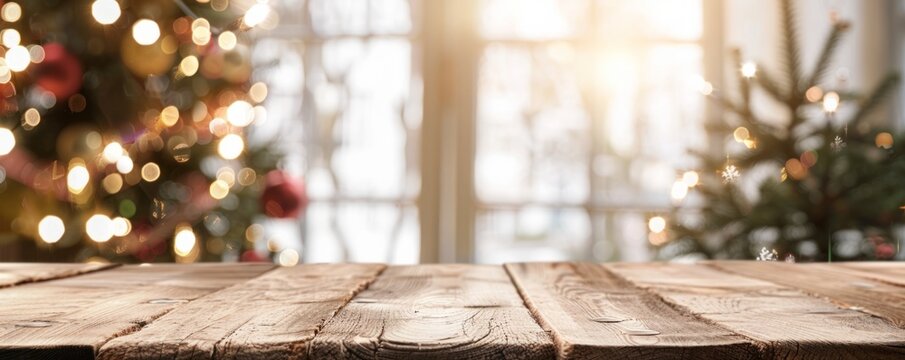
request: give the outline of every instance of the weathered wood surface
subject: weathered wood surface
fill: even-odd
[[[99,354],[100,359],[207,359],[215,358],[286,359],[305,357],[307,344],[321,326],[383,270],[384,265],[320,265],[280,268],[247,282],[238,284],[203,297],[170,312],[139,331],[112,340],[103,346]]]
[[[552,264],[533,263],[529,264],[507,264],[506,268],[529,307],[546,330],[550,331],[558,346],[559,359],[626,359],[651,358],[664,353],[680,354],[685,358],[718,358],[731,359],[757,358],[758,348],[748,340],[725,329],[676,310],[656,296],[614,275],[600,265],[589,264],[556,263]]]
[[[896,285],[905,287],[905,267],[902,262],[849,262],[847,263],[842,263],[826,264],[829,266],[843,268],[857,273],[862,276]]]
[[[97,349],[112,338],[133,332],[167,312],[194,299],[232,284],[252,278],[272,268],[272,265],[245,265],[213,264],[188,266],[174,265],[122,266],[102,271],[50,281],[26,284],[0,290],[0,359],[15,358],[56,358],[93,359]]]
[[[25,283],[43,281],[73,276],[81,274],[105,269],[116,266],[111,264],[59,264],[37,263],[0,263],[0,288],[12,286]]]
[[[445,265],[389,267],[368,289],[362,292],[325,325],[314,339],[308,354],[312,358],[396,359],[404,358],[459,359],[551,359],[554,355],[554,348],[550,338],[533,319],[503,269],[498,266]]]
[[[402,359],[414,358],[449,359],[773,358],[905,358],[905,331],[902,327],[905,263],[794,264],[714,261],[693,265],[663,264],[604,264],[544,263],[491,265],[444,265],[398,266],[338,264],[276,268],[268,264],[153,265],[108,267],[49,264],[0,264],[0,274],[8,274],[0,293],[0,359],[309,359],[332,358]]]
[[[634,284],[645,287],[680,309],[700,317],[762,344],[765,350],[764,358],[842,358],[899,359],[905,356],[905,331],[886,320],[853,309],[843,308],[819,297],[814,297],[794,288],[721,271],[705,265],[651,264],[613,264],[605,266]]]
[[[824,264],[793,264],[781,262],[762,262],[732,261],[728,262],[713,263],[713,266],[733,273],[764,280],[803,291],[816,296],[825,298],[845,308],[859,308],[863,311],[887,319],[900,328],[905,328],[905,290],[901,287],[863,277],[849,271],[845,268]]]

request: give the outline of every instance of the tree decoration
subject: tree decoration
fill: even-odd
[[[32,254],[35,260],[195,261],[237,259],[255,244],[247,239],[246,230],[261,214],[260,197],[265,184],[262,175],[274,169],[280,156],[265,145],[249,144],[246,135],[254,130],[255,110],[265,98],[249,94],[251,88],[266,89],[265,83],[251,84],[250,49],[244,44],[256,27],[274,25],[268,4],[192,1],[133,1],[97,0],[90,2],[51,0],[47,1],[3,2],[0,42],[4,48],[0,66],[0,173],[0,197],[9,210],[0,209],[0,231],[14,236],[0,237],[0,247]],[[228,120],[229,109],[239,102],[244,110],[240,125]],[[218,71],[203,70],[210,61],[216,63]]]
[[[869,120],[898,82],[898,75],[888,75],[866,97],[848,90],[842,81],[833,82],[831,60],[850,24],[834,18],[830,33],[810,73],[803,74],[793,5],[790,0],[781,0],[782,48],[781,71],[776,72],[750,61],[743,61],[740,51],[735,51],[738,90],[733,94],[709,90],[703,93],[720,104],[725,114],[723,122],[710,128],[711,136],[718,138],[734,137],[742,146],[726,148],[734,160],[728,165],[724,154],[696,153],[702,167],[717,171],[700,171],[701,180],[674,209],[670,241],[661,245],[660,256],[670,257],[686,254],[711,258],[775,259],[780,255],[813,261],[893,258],[894,229],[903,223],[903,212],[899,209],[905,202],[905,156],[905,144],[881,129],[872,129]],[[754,107],[752,92],[760,92],[783,107],[784,111],[767,113]]]

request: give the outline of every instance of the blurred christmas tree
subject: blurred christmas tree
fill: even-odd
[[[735,139],[742,151],[725,153],[697,153],[703,167],[700,177],[692,175],[676,182],[682,195],[682,187],[694,188],[687,199],[674,209],[671,241],[661,247],[661,256],[670,257],[679,254],[701,254],[709,258],[730,258],[753,259],[763,248],[775,250],[780,256],[819,261],[851,259],[890,259],[898,251],[894,233],[903,220],[901,207],[905,202],[905,156],[905,142],[896,142],[889,132],[872,129],[867,119],[895,87],[899,77],[889,74],[867,97],[848,92],[840,84],[828,85],[832,57],[850,23],[833,18],[833,27],[810,74],[803,75],[793,7],[790,0],[781,0],[783,67],[779,77],[751,62],[742,62],[740,52],[734,52],[738,65],[738,94],[733,98],[719,94],[706,85],[702,91],[714,98],[729,115],[722,124],[710,130],[717,139]],[[766,113],[753,108],[752,91],[759,91],[780,105],[783,111]]]
[[[245,141],[253,122],[261,122],[266,113],[260,104],[268,93],[264,83],[250,84],[252,71],[246,31],[275,21],[268,6],[250,1],[83,1],[49,0],[18,3],[3,1],[0,15],[3,19],[0,82],[2,124],[0,130],[0,198],[5,206],[0,211],[0,245],[16,246],[24,256],[40,260],[197,261],[234,257],[261,258],[249,250],[260,226],[252,226],[254,217],[264,211],[275,216],[293,216],[304,203],[298,186],[277,171],[271,174],[279,157],[266,147],[253,147]]]

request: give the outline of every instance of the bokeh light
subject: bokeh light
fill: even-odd
[[[244,141],[241,136],[234,134],[228,134],[221,139],[218,145],[218,154],[225,159],[230,160],[238,158],[244,150]]]
[[[150,45],[156,42],[161,37],[160,29],[157,23],[152,20],[146,19],[141,19],[136,21],[132,28],[132,35],[134,40],[141,45]]]
[[[38,234],[41,240],[48,244],[52,244],[57,242],[61,239],[65,232],[65,226],[61,218],[52,215],[48,215],[41,219],[38,224]]]
[[[101,243],[109,241],[113,237],[114,233],[113,222],[108,216],[101,214],[97,214],[90,217],[86,222],[86,233],[91,240]]]
[[[4,128],[0,128],[0,156],[7,155],[12,151],[16,144],[16,140],[14,135],[10,129]]]
[[[25,70],[31,62],[31,58],[29,53],[27,49],[23,46],[19,45],[11,48],[7,51],[5,57],[6,63],[10,70],[18,72]]]
[[[69,169],[67,176],[67,186],[70,192],[77,194],[81,193],[87,186],[90,180],[90,175],[88,170],[82,162],[74,162]]]
[[[92,15],[97,22],[104,25],[112,24],[118,20],[121,15],[121,10],[119,4],[114,0],[97,0],[92,5]]]

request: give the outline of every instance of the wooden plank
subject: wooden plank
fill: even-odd
[[[804,291],[809,294],[825,298],[843,307],[852,307],[863,308],[863,311],[887,319],[900,328],[905,328],[905,288],[865,278],[849,272],[837,265],[819,264],[798,264],[779,262],[723,261],[710,263],[711,265],[723,270],[748,277],[757,278]]]
[[[23,285],[0,290],[0,358],[42,358],[93,359],[97,349],[109,339],[135,331],[176,307],[211,292],[258,275],[272,268],[270,264],[226,264],[156,265],[146,266],[126,266],[64,279]]]
[[[393,359],[406,358],[457,359],[549,359],[555,355],[551,339],[534,320],[502,267],[473,265],[422,265],[390,267],[366,290],[360,293],[332,319],[327,322],[322,331],[315,336],[308,355],[312,358]]]
[[[886,321],[858,311],[841,308],[823,299],[809,296],[798,290],[769,282],[733,274],[702,265],[660,264],[610,264],[607,268],[637,285],[648,288],[675,306],[750,338],[768,345],[765,356],[775,358],[860,358],[883,359],[902,358],[905,354],[905,332]]]
[[[330,318],[358,292],[370,283],[383,269],[384,265],[350,264],[328,265],[322,264],[280,268],[252,280],[232,286],[194,301],[163,316],[139,331],[112,340],[102,347],[98,359],[200,359],[223,358],[275,359],[299,358],[305,356],[307,344],[326,320]]]
[[[833,263],[833,265],[848,269],[857,273],[861,276],[870,278],[899,286],[905,286],[905,261],[889,261],[887,262],[855,262]]]
[[[50,280],[69,277],[110,268],[116,266],[115,264],[84,264],[78,263],[74,264],[44,263],[0,263],[0,288],[8,287],[26,283]]]
[[[683,313],[671,307],[657,296],[637,287],[614,275],[599,265],[562,263],[532,263],[528,264],[505,264],[506,268],[527,304],[541,324],[555,339],[559,359],[638,359],[669,355],[676,358],[756,358],[759,354],[757,346],[746,339],[727,330]]]

